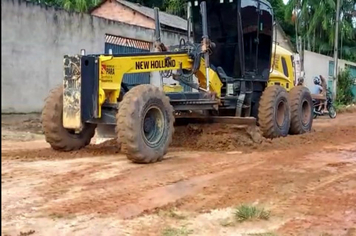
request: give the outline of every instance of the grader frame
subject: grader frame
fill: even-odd
[[[44,106],[42,118],[46,139],[54,149],[67,151],[80,149],[89,144],[98,125],[110,125],[115,132],[118,144],[130,160],[140,163],[148,163],[160,161],[166,153],[173,137],[175,119],[181,117],[193,121],[191,112],[200,114],[199,118],[207,118],[214,122],[237,123],[255,123],[256,117],[263,135],[267,138],[283,137],[289,134],[301,134],[311,130],[312,122],[312,100],[307,88],[300,86],[293,87],[288,94],[286,89],[278,85],[268,85],[272,58],[273,12],[269,3],[263,0],[224,0],[218,1],[210,0],[188,1],[188,32],[193,29],[193,44],[190,33],[186,42],[183,38],[173,51],[169,51],[160,40],[159,13],[155,8],[156,26],[155,52],[117,55],[113,54],[101,54],[64,56],[64,84],[52,91]],[[152,85],[138,85],[129,90],[122,82],[123,74],[160,71],[162,78],[170,77],[199,91],[196,92],[166,92]],[[231,10],[236,13],[234,23],[222,15]],[[257,12],[257,21],[252,23],[250,17],[251,12]],[[194,74],[199,83],[190,82],[186,79]],[[274,80],[285,79],[281,74],[274,73]],[[208,32],[216,32],[211,39]],[[251,48],[250,44],[257,44]]]

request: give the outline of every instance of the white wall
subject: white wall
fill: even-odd
[[[274,25],[273,29],[274,35],[273,34],[273,39],[276,40],[277,44],[282,47],[292,52],[294,51],[293,47],[292,49],[289,43],[289,39],[285,37],[282,31],[281,30],[280,26]],[[275,33],[276,33],[276,39],[275,37]],[[276,30],[277,32],[275,32]]]
[[[63,81],[63,54],[78,54],[83,47],[89,53],[103,53],[105,44],[105,33],[152,42],[154,38],[154,30],[112,21],[86,14],[74,13],[24,2],[25,1],[1,0],[1,44],[2,48],[1,55],[1,83],[2,95],[1,99],[2,113],[17,113],[38,112],[42,110],[44,99],[52,88]],[[180,36],[163,31],[161,35],[162,41],[168,45],[177,44]]]
[[[331,57],[330,57],[309,51],[305,50],[304,53],[304,61],[305,81],[305,85],[310,89],[313,85],[313,78],[318,75],[322,75],[323,77],[327,79],[332,80],[332,77],[329,76],[329,62],[335,60]],[[344,69],[346,64],[353,65],[351,66],[356,66],[356,63],[351,62],[339,59],[338,62],[338,71],[342,70]]]

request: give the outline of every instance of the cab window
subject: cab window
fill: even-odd
[[[283,71],[286,77],[289,77],[288,69],[286,61],[284,57],[282,57],[282,62],[281,60],[282,63]]]

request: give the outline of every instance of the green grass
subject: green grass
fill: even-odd
[[[159,216],[167,217],[176,219],[181,220],[188,218],[183,214],[179,212],[174,209],[171,209],[167,211],[160,210],[158,213]]]
[[[239,222],[243,222],[244,221],[260,219],[261,220],[268,220],[270,216],[270,211],[267,211],[262,208],[262,209],[259,208],[255,206],[247,205],[243,204],[236,208],[234,215],[235,215],[235,219]]]
[[[187,236],[193,233],[193,230],[191,230],[187,228],[184,226],[180,228],[170,228],[172,227],[167,228],[162,232],[162,236]]]
[[[272,232],[265,232],[267,233],[262,233],[248,234],[248,236],[276,236],[278,235]]]
[[[228,218],[224,219],[220,221],[220,225],[224,227],[230,227],[235,225],[235,222],[230,219],[231,218]]]
[[[35,233],[35,230],[31,230],[27,232],[20,232],[19,236],[27,236],[31,235]]]

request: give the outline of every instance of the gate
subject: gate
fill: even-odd
[[[144,52],[149,52],[152,44],[149,42],[117,36],[106,34],[105,45],[105,53],[109,53],[109,49],[112,49],[112,54],[126,54]],[[123,77],[123,82],[130,90],[134,85],[145,84],[150,84],[150,75],[149,71],[144,73],[140,73],[126,74]]]

